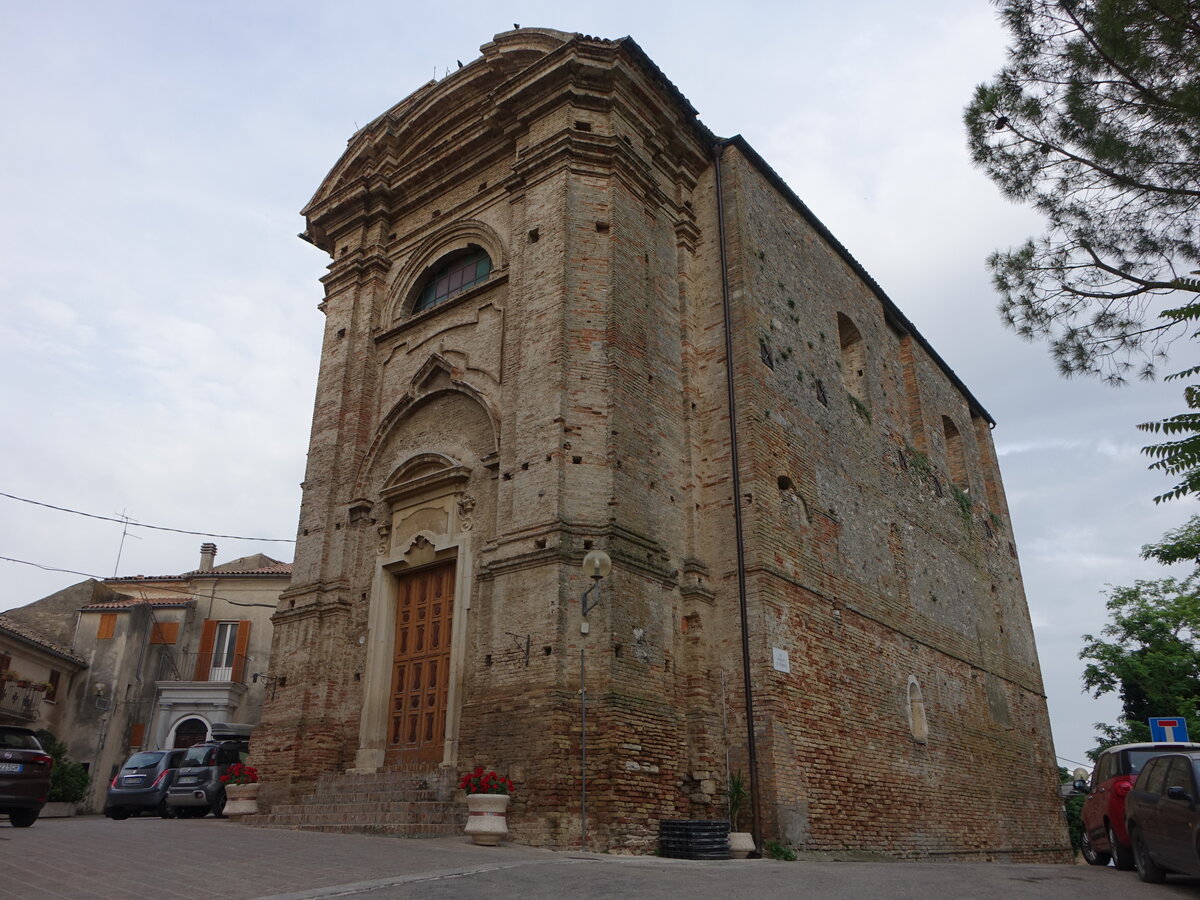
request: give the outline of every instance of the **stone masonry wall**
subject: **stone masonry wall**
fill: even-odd
[[[739,366],[747,407],[742,417],[752,458],[743,492],[753,535],[751,546],[761,717],[757,722],[768,747],[761,788],[774,800],[767,817],[790,842],[817,849],[871,849],[898,855],[949,854],[1028,859],[1060,859],[1064,845],[1041,679],[989,432],[972,424],[984,416],[891,320],[877,297],[747,159],[730,149],[726,184],[740,238],[738,273],[747,333]],[[967,476],[954,483],[940,417],[958,420]],[[867,350],[856,361],[840,346],[838,314],[851,318]],[[906,369],[913,369],[925,419],[913,419],[905,388]],[[771,657],[776,648],[788,652],[792,672],[775,671]],[[919,701],[926,721],[920,729],[910,722]],[[914,434],[924,434],[928,454],[914,448]],[[850,361],[862,364],[866,375],[856,382]],[[1008,772],[1000,781],[978,773]]]
[[[454,539],[463,587],[456,740],[446,755],[458,772],[480,764],[505,770],[518,785],[509,820],[518,840],[555,847],[579,841],[580,653],[586,665],[590,846],[652,853],[662,818],[724,818],[726,769],[747,771],[734,503],[743,511],[750,650],[763,836],[813,850],[1024,859],[1060,859],[1065,845],[1036,656],[986,414],[742,143],[723,145],[724,236],[718,227],[714,139],[635,45],[529,29],[498,36],[478,60],[406,100],[358,133],[308,209],[309,237],[330,253],[324,341],[293,581],[276,614],[272,669],[284,676],[254,742],[264,761],[266,803],[293,793],[321,773],[354,766],[369,697],[363,691],[380,610],[380,553],[396,553],[385,486],[394,471],[419,452],[458,461],[474,508],[472,530]],[[447,251],[481,245],[494,260],[490,281],[430,311],[410,312],[421,278]],[[722,253],[729,267],[741,496],[734,496],[722,305]],[[609,552],[615,568],[581,634],[582,555],[595,547]]]

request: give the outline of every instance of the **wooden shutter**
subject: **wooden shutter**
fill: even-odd
[[[145,728],[145,723],[134,723],[131,728],[129,743],[129,748],[140,748],[143,744]]]
[[[232,677],[232,681],[236,683],[244,683],[246,658],[251,630],[251,621],[243,620],[238,622],[238,630],[236,639],[234,664]]]
[[[163,622],[161,623],[155,622],[152,629],[150,644],[159,644],[174,645],[178,638],[179,622]]]
[[[98,640],[110,639],[114,637],[117,613],[103,613],[100,617],[97,634],[96,636]]]
[[[194,676],[194,681],[208,681],[211,668],[213,650],[218,620],[205,619],[203,623],[199,652],[197,658]]]
[[[48,681],[49,687],[46,693],[46,700],[52,702],[56,701],[61,678],[61,673],[56,670],[50,670]]]

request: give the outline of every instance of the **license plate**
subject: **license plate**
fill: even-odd
[[[127,776],[122,779],[124,785],[131,786],[140,785],[145,780],[145,776],[141,775],[136,775],[134,776]]]
[[[0,773],[19,773],[23,772],[23,764],[19,763],[4,762],[0,762]]]
[[[197,776],[184,776],[179,779],[179,784],[191,784],[198,783],[199,779]]]

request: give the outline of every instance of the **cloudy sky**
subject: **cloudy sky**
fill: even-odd
[[[1134,423],[1178,412],[1178,387],[1136,384],[1120,390],[1058,378],[1042,346],[1025,344],[1000,326],[983,258],[1040,230],[1038,217],[1009,203],[969,164],[960,117],[973,88],[1001,66],[1006,38],[984,0],[824,3],[608,2],[574,10],[559,3],[494,2],[160,2],[0,0],[0,198],[0,375],[0,410],[9,426],[0,444],[0,492],[48,504],[177,529],[289,540],[295,532],[321,332],[323,254],[295,237],[304,225],[298,214],[355,130],[427,81],[478,55],[478,46],[518,22],[608,37],[633,36],[720,135],[743,134],[875,277],[991,412],[1046,683],[1057,752],[1064,760],[1083,761],[1095,722],[1115,719],[1116,700],[1093,701],[1080,691],[1079,636],[1104,626],[1104,586],[1167,573],[1138,559],[1139,548],[1196,511],[1192,500],[1155,507],[1150,498],[1170,484],[1146,469]],[[174,573],[195,567],[202,537],[122,527],[0,497],[0,557],[97,576]],[[80,579],[75,575],[4,561],[0,610],[20,606]],[[220,561],[256,551],[291,560],[292,544],[217,538]]]

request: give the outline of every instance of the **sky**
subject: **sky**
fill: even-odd
[[[21,606],[88,576],[173,574],[197,567],[201,541],[218,543],[218,563],[256,552],[292,559],[323,321],[318,306],[327,257],[298,238],[304,207],[355,131],[421,85],[476,57],[479,46],[516,23],[637,41],[720,136],[743,135],[875,278],[991,413],[1061,764],[1086,763],[1096,722],[1116,720],[1117,698],[1091,699],[1082,689],[1081,635],[1103,628],[1107,586],[1173,573],[1139,558],[1140,548],[1196,513],[1194,500],[1152,504],[1172,482],[1147,470],[1135,424],[1182,411],[1178,386],[1138,383],[1119,389],[1058,376],[1043,345],[1024,343],[1000,324],[984,258],[1042,231],[1038,216],[1008,202],[970,162],[960,117],[974,87],[1002,65],[1007,37],[984,0],[747,3],[685,2],[530,3],[460,2],[129,2],[0,2],[0,377],[0,413],[9,424],[0,448],[0,610]],[[26,500],[149,525],[232,536],[214,538],[129,526],[34,505]]]

